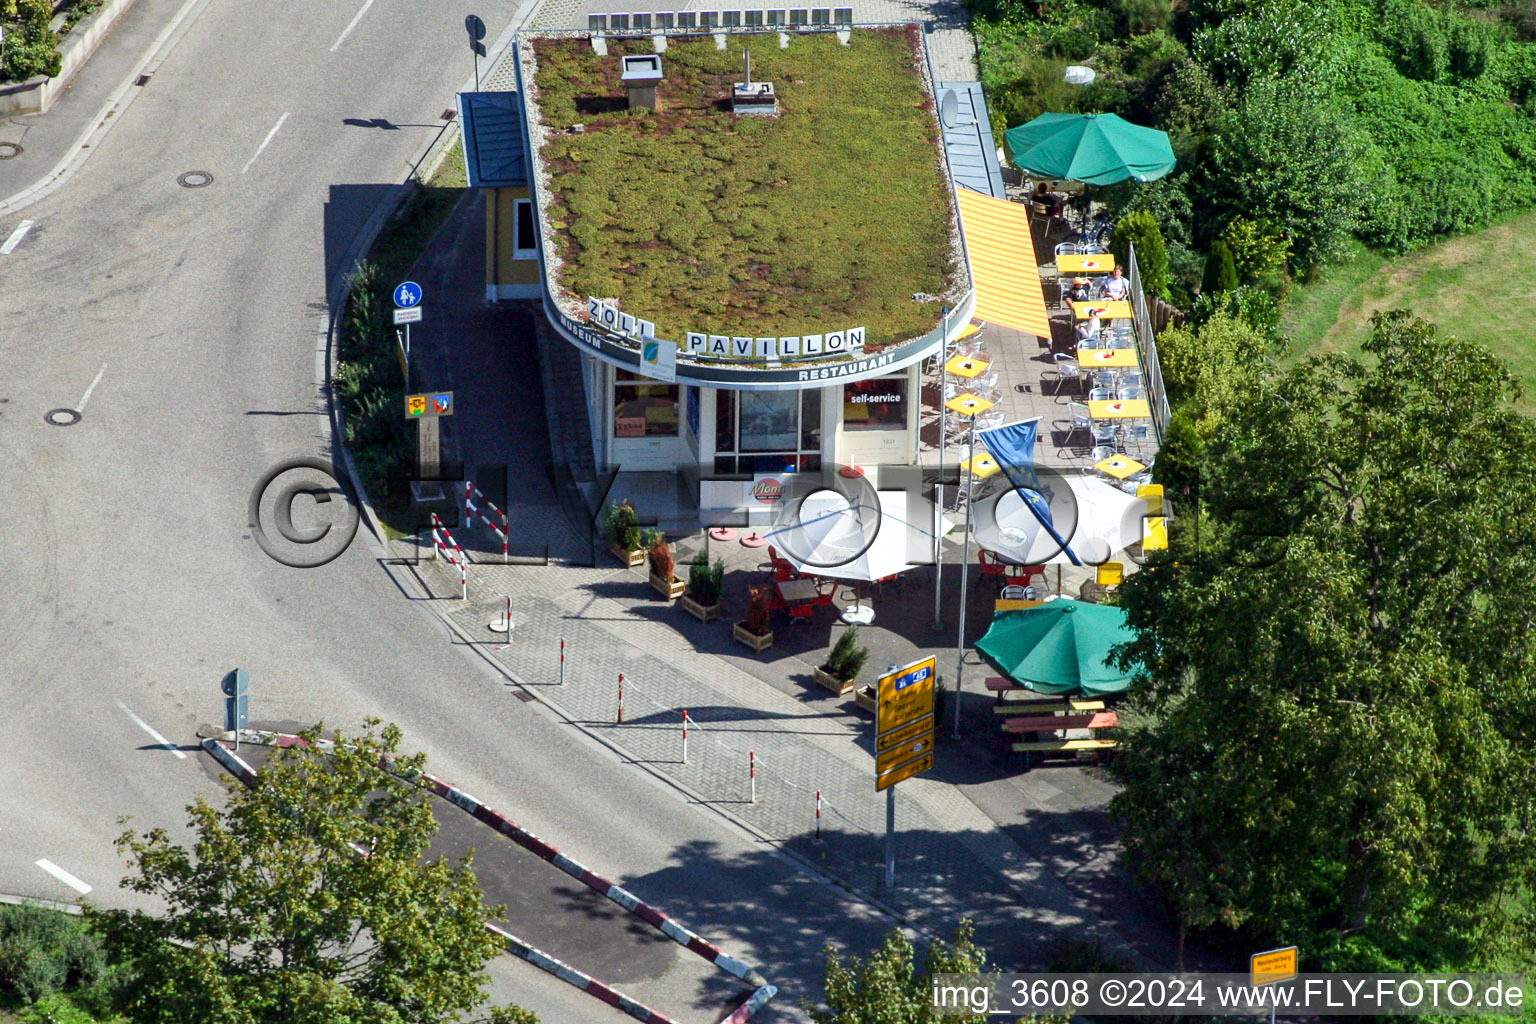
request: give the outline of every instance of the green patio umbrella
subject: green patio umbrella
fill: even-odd
[[[1035,175],[1099,185],[1113,184],[1129,179],[1144,182],[1161,179],[1174,168],[1176,161],[1166,132],[1132,124],[1113,114],[1086,114],[1044,113],[1027,123],[1008,130],[1004,136],[1014,165]]]
[[[1106,663],[1105,659],[1114,646],[1135,639],[1135,633],[1126,626],[1123,609],[1062,598],[1027,609],[1007,611],[995,614],[991,627],[976,645],[983,658],[1004,675],[1038,692],[1049,694],[1081,693],[1089,697],[1125,691],[1135,671],[1123,671]]]

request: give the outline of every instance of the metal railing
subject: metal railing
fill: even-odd
[[[1144,292],[1134,246],[1129,245],[1127,257],[1127,267],[1135,324],[1136,343],[1146,385],[1153,423],[1159,448],[1166,436],[1171,413],[1162,376],[1148,303]]]

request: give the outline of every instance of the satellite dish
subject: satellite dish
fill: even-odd
[[[945,127],[955,127],[959,114],[957,97],[954,90],[946,90],[941,97],[940,107],[941,119]]]
[[[1076,65],[1065,68],[1064,79],[1068,84],[1083,85],[1092,83],[1096,78],[1096,71],[1090,67]]]
[[[940,101],[940,109],[941,121],[944,127],[951,128],[969,127],[976,123],[974,117],[963,118],[960,112],[958,96],[955,90],[949,89],[942,94]]]

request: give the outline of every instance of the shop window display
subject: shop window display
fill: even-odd
[[[618,369],[614,389],[614,414],[613,429],[615,438],[650,437],[676,437],[679,431],[679,387],[675,384],[668,384],[644,377],[627,370]]]

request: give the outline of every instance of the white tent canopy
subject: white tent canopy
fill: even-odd
[[[1084,475],[1042,481],[1041,493],[1049,503],[1053,527],[1082,564],[1101,565],[1130,544],[1142,542],[1148,509],[1146,499],[1134,497],[1099,479]],[[996,498],[975,504],[971,525],[978,545],[1011,561],[1026,565],[1069,564],[1073,561],[1016,490],[1008,489]]]
[[[854,581],[874,581],[898,574],[918,564],[931,564],[933,547],[932,523],[915,520],[908,514],[906,493],[898,491],[878,491],[879,510],[830,489],[808,495],[799,505],[798,514],[792,521],[777,523],[763,534],[782,556],[804,574]],[[931,505],[923,501],[916,516],[931,515]]]

